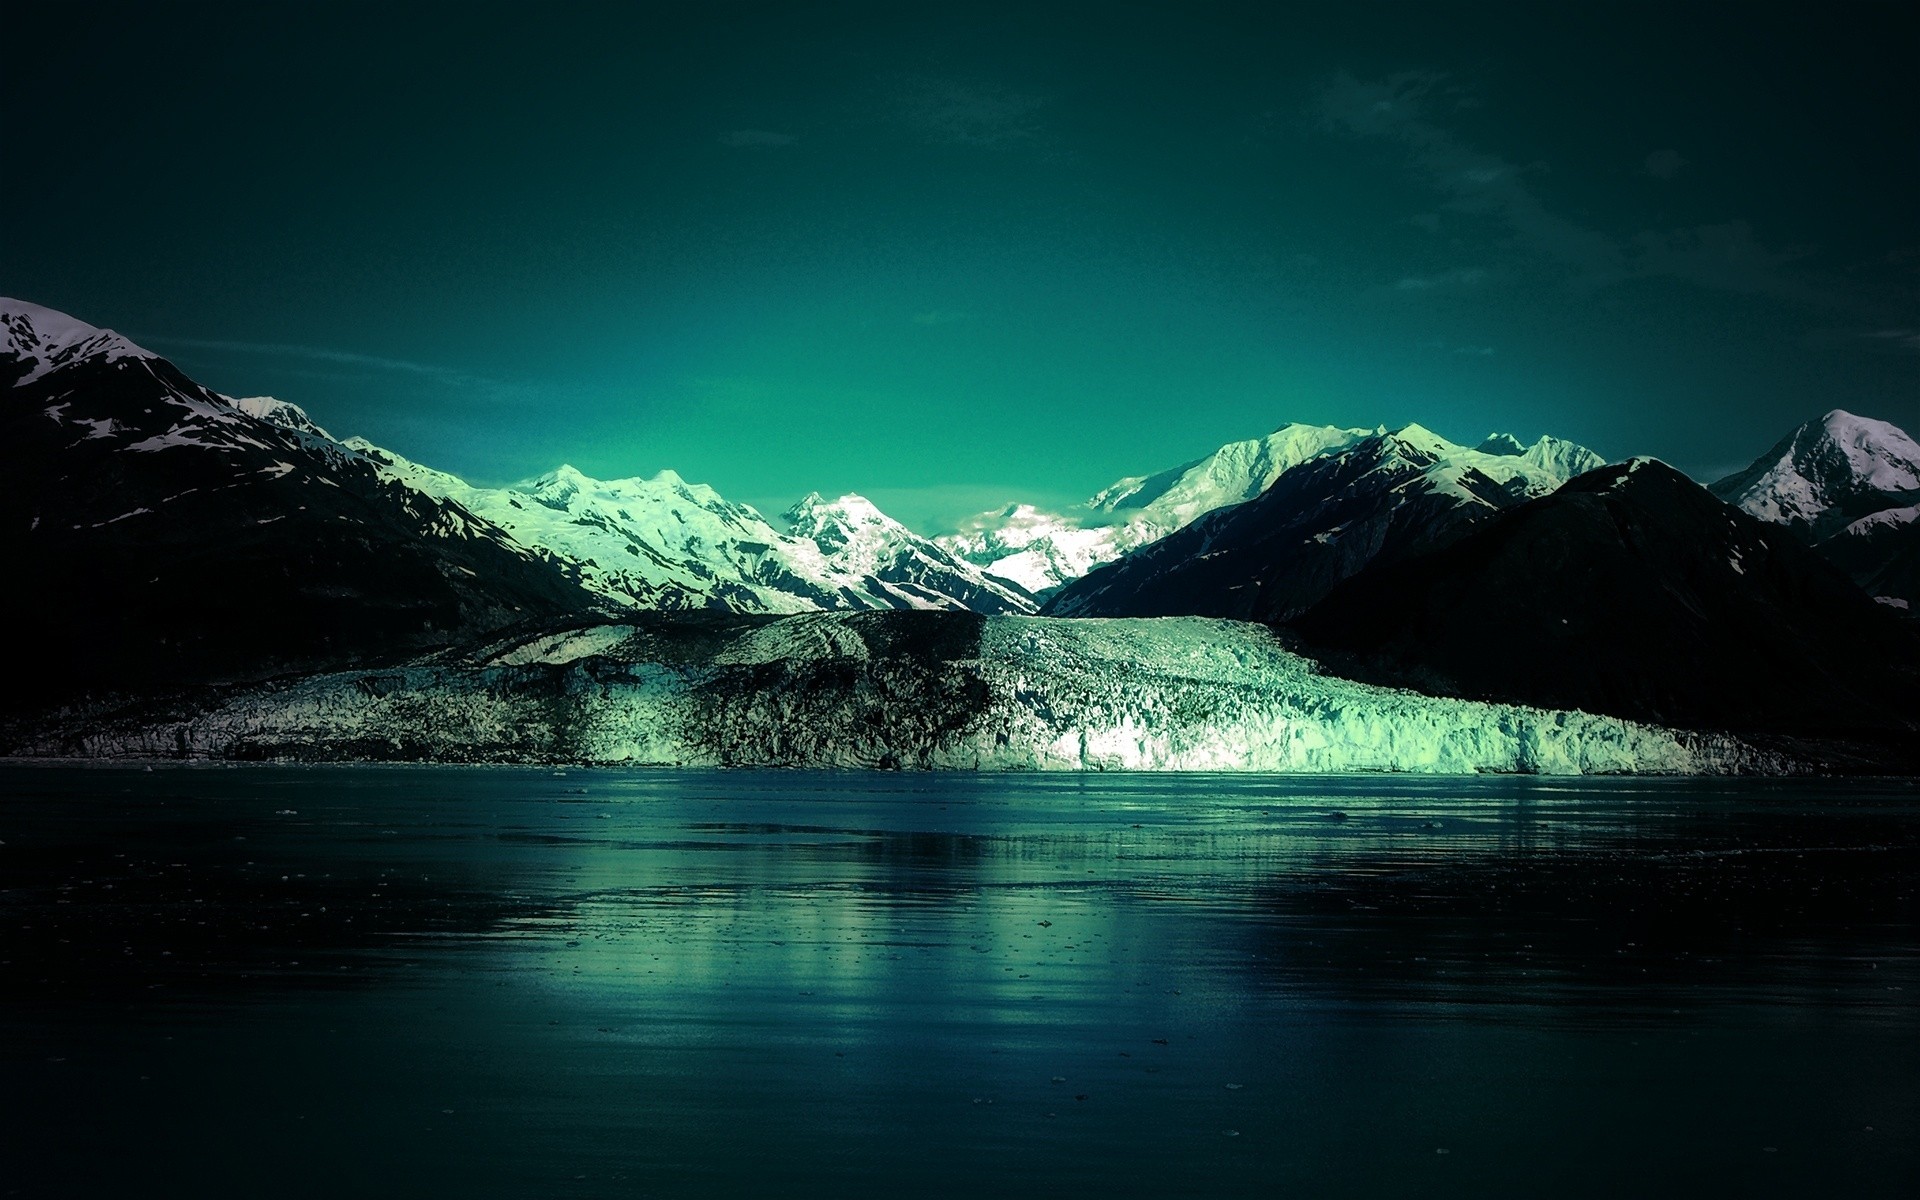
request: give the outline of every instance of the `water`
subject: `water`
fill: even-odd
[[[0,1194],[26,1196],[997,1196],[1001,1195],[1872,1196],[1912,1193],[1920,1140],[1919,792],[1913,783],[1362,778],[1080,777],[462,769],[5,769],[0,783]]]

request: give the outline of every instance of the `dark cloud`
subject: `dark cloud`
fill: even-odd
[[[1585,281],[1597,282],[1623,278],[1627,271],[1621,247],[1607,236],[1549,211],[1525,184],[1525,168],[1467,145],[1428,117],[1432,108],[1458,108],[1464,93],[1440,74],[1416,71],[1375,82],[1360,81],[1342,72],[1321,92],[1316,110],[1324,129],[1344,134],[1390,141],[1406,148],[1409,165],[1423,181],[1447,197],[1447,210],[1495,219],[1508,227],[1514,239],[1534,252],[1559,262]]]
[[[1735,220],[1681,229],[1642,232],[1634,236],[1631,274],[1642,277],[1669,277],[1728,293],[1771,296],[1780,299],[1813,303],[1829,303],[1834,299],[1819,289],[1800,282],[1781,269],[1790,263],[1808,257],[1805,250],[1771,251],[1759,243],[1747,221]]]
[[[1763,245],[1748,222],[1741,220],[1616,236],[1555,213],[1528,184],[1528,176],[1540,168],[1514,163],[1465,143],[1433,118],[1434,111],[1458,110],[1464,92],[1443,74],[1415,71],[1371,82],[1340,73],[1320,92],[1315,111],[1323,128],[1341,134],[1385,141],[1404,147],[1408,167],[1421,182],[1446,197],[1445,210],[1485,218],[1505,228],[1507,244],[1534,259],[1556,264],[1575,288],[1589,290],[1643,278],[1672,278],[1713,290],[1815,304],[1839,304],[1838,298],[1797,278],[1786,268],[1807,255],[1805,250],[1772,250]],[[1394,286],[1401,291],[1422,291],[1452,283],[1480,283],[1487,274],[1455,271],[1432,277],[1403,279]],[[1678,152],[1663,149],[1647,157],[1648,172],[1667,179],[1685,165]]]

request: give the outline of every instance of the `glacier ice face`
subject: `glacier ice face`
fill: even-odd
[[[511,639],[466,655],[385,671],[336,673],[234,691],[202,710],[163,716],[151,707],[114,715],[70,716],[13,752],[120,756],[259,757],[1050,770],[1529,772],[1690,772],[1755,766],[1757,757],[1740,745],[1587,714],[1436,698],[1325,676],[1260,625],[1211,619],[1075,620],[956,613],[870,612],[676,618],[590,623]]]

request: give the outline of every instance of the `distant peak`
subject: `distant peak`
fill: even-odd
[[[816,491],[810,493],[789,510],[790,515],[806,515],[851,522],[892,522],[871,501],[856,493],[845,493],[830,501]]]
[[[247,415],[282,428],[331,440],[331,435],[317,424],[300,405],[269,396],[251,396],[247,397],[223,397],[237,410]]]
[[[65,313],[17,299],[0,297],[0,357],[34,364],[17,383],[30,382],[66,365],[98,358],[108,362],[129,358],[154,359],[159,357],[112,330],[92,326]]]
[[[1581,482],[1572,486],[1580,490],[1606,492],[1680,483],[1692,489],[1699,486],[1675,468],[1660,459],[1649,456],[1636,456],[1623,462],[1604,465],[1578,477]]]
[[[536,494],[561,493],[568,495],[584,490],[596,482],[570,464],[563,463],[557,467],[526,482],[521,487]]]
[[[1480,453],[1498,456],[1519,456],[1525,454],[1526,448],[1512,433],[1490,433],[1476,449]]]
[[[1390,432],[1391,436],[1407,445],[1425,452],[1435,454],[1443,454],[1447,451],[1455,448],[1453,444],[1418,423],[1410,423]]]

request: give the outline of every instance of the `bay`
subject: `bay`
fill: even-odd
[[[1920,1136],[1919,792],[1912,781],[1029,775],[328,767],[0,768],[0,1195],[955,1196],[994,1195],[1889,1195],[1912,1185]]]

